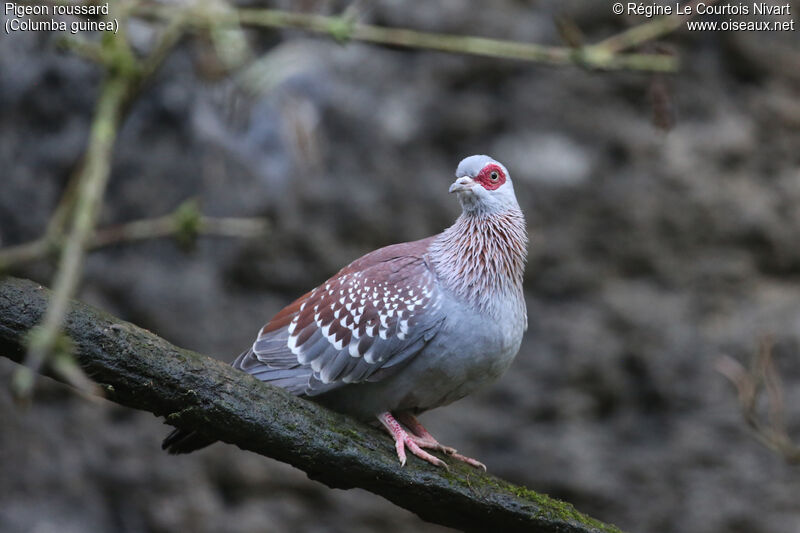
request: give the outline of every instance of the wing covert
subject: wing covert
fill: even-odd
[[[438,332],[443,320],[439,290],[436,278],[421,255],[397,255],[363,266],[355,262],[287,307],[262,329],[251,350],[236,360],[234,366],[298,394],[315,396],[350,383],[381,380],[394,373],[412,359]]]

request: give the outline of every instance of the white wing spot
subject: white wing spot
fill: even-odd
[[[359,353],[358,348],[358,342],[354,341],[350,343],[349,348],[349,353],[351,357],[360,357],[361,354]]]
[[[290,336],[287,341],[287,345],[291,352],[295,355],[300,355],[301,350],[298,346],[297,348],[297,343],[298,337],[296,336]]]

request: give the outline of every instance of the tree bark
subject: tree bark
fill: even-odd
[[[336,488],[360,487],[380,495],[429,521],[469,531],[519,531],[547,533],[619,532],[616,528],[585,516],[566,504],[463,465],[452,464],[449,471],[433,467],[411,456],[408,464],[401,468],[388,437],[376,429],[270,386],[217,360],[175,346],[152,333],[79,302],[71,302],[63,329],[75,341],[76,359],[88,376],[100,384],[110,400],[132,408],[149,411],[180,428],[197,430],[225,442],[290,464],[305,471],[310,478]],[[18,362],[25,356],[25,334],[40,321],[48,304],[51,291],[28,280],[0,278],[0,354]]]

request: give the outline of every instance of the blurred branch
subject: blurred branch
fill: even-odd
[[[54,279],[54,298],[41,323],[27,338],[28,351],[23,366],[12,377],[11,389],[17,399],[27,401],[32,393],[36,375],[53,355],[53,369],[75,386],[91,393],[94,387],[73,362],[68,351],[61,350],[56,353],[56,348],[69,345],[60,341],[60,330],[69,299],[73,296],[81,278],[84,258],[92,236],[111,170],[111,158],[118,130],[130,102],[163,61],[182,33],[182,21],[179,17],[172,20],[155,44],[151,53],[143,62],[139,62],[134,55],[125,34],[125,25],[121,24],[119,35],[103,34],[99,43],[93,43],[77,38],[63,41],[66,46],[100,62],[105,67],[105,75],[96,106],[85,154],[78,172],[70,181],[42,239],[18,248],[8,255],[14,260],[27,259],[54,249],[53,243],[60,241],[65,227],[69,226],[60,254],[57,270]]]
[[[682,6],[684,12],[691,8],[690,14],[686,15],[675,14],[658,17],[649,22],[635,26],[601,41],[592,46],[595,48],[602,49],[611,54],[618,54],[647,42],[660,38],[676,30],[688,20],[696,16],[697,6],[701,2],[710,6],[719,0],[694,0]]]
[[[0,275],[12,266],[29,262],[49,255],[57,250],[57,245],[44,236],[38,239],[22,244],[0,248]]]
[[[219,361],[174,346],[154,334],[81,303],[71,303],[64,327],[74,344],[77,360],[85,372],[102,387],[108,399],[123,405],[165,416],[170,424],[199,431],[246,449],[290,464],[305,471],[310,477],[335,488],[364,488],[420,515],[426,520],[470,531],[524,531],[532,533],[620,533],[617,529],[581,514],[571,506],[460,464],[451,465],[450,471],[436,468],[414,458],[404,467],[399,466],[390,439],[378,430],[262,382]],[[0,281],[0,354],[19,362],[23,358],[25,337],[50,307],[51,292],[30,281],[8,278]]]
[[[86,245],[92,233],[110,172],[110,161],[122,109],[129,87],[128,80],[122,75],[109,75],[103,84],[91,128],[88,147],[79,181],[71,227],[63,247],[54,281],[54,296],[40,327],[29,338],[29,348],[23,366],[15,373],[12,383],[12,390],[17,398],[24,400],[29,398],[34,382],[34,373],[38,372],[57,344],[60,328],[69,300],[73,295],[80,279]],[[86,380],[80,379],[72,382],[86,384]]]
[[[663,54],[619,53],[612,48],[615,42],[597,44],[584,47],[562,47],[470,36],[462,36],[427,32],[357,23],[349,16],[329,16],[269,9],[237,8],[210,13],[205,5],[180,6],[143,3],[132,7],[132,15],[151,19],[168,20],[179,17],[196,29],[206,29],[222,24],[262,27],[281,29],[290,28],[329,35],[341,42],[354,40],[386,45],[425,49],[490,57],[530,61],[558,65],[573,64],[593,69],[614,70],[622,69],[663,72],[677,71],[678,62],[674,56]],[[663,35],[668,27],[675,29],[670,17],[670,22],[657,19],[642,26],[659,25],[655,28],[625,36],[625,48],[630,48],[655,36]]]
[[[79,34],[73,35],[65,35],[56,40],[58,46],[77,55],[94,62],[103,63],[105,59],[102,46],[98,43],[87,40],[86,38]]]
[[[761,443],[782,456],[790,463],[800,463],[800,445],[794,444],[788,434],[785,423],[783,393],[780,377],[775,367],[772,353],[773,341],[767,337],[762,340],[758,351],[751,364],[750,370],[746,368],[730,356],[720,356],[716,362],[716,369],[731,381],[736,388],[743,417]],[[765,422],[758,413],[757,404],[763,390],[767,396],[767,419]]]
[[[158,217],[137,220],[96,230],[85,247],[88,251],[112,245],[160,238],[175,237],[180,244],[190,244],[200,236],[215,236],[237,238],[253,238],[265,235],[269,229],[269,221],[263,218],[253,217],[211,217],[200,214],[194,202],[188,201],[181,205],[172,213]],[[58,242],[49,240],[46,236],[30,242],[0,249],[0,271],[16,265],[44,258],[52,254],[58,247]]]
[[[193,227],[182,225],[173,214],[161,217],[140,220],[106,228],[97,232],[90,247],[96,248],[124,242],[129,242],[174,236],[181,242],[194,240],[198,235],[242,238],[249,238],[262,236],[268,231],[269,225],[267,219],[257,218],[211,217],[199,215]]]

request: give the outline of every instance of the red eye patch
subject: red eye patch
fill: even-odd
[[[492,163],[485,166],[477,176],[475,180],[488,190],[494,190],[503,185],[506,181],[506,175],[500,166]]]

